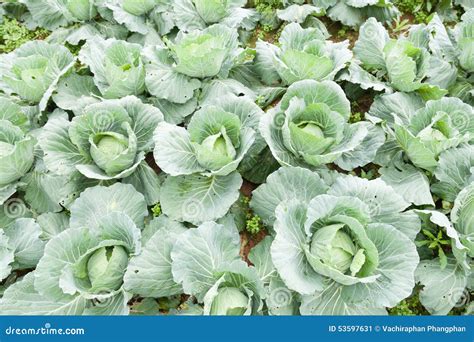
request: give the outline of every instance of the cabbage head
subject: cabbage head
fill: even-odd
[[[193,114],[186,128],[170,124],[166,122],[161,122],[156,129],[154,135],[155,146],[154,155],[157,165],[165,172],[171,176],[164,181],[161,193],[161,205],[163,212],[174,220],[191,222],[197,224],[222,217],[239,196],[239,189],[242,183],[242,178],[237,170],[241,164],[250,163],[262,148],[263,140],[255,131],[263,112],[257,105],[247,98],[228,96],[218,101],[204,105],[200,110]],[[172,195],[179,192],[178,196]]]
[[[325,40],[325,34],[317,28],[302,28],[298,23],[293,23],[286,26],[283,30],[279,40],[279,47],[262,41],[258,41],[256,49],[257,53],[256,66],[263,81],[270,84],[275,83],[276,79],[281,79],[284,84],[288,85],[301,80],[311,79],[319,81],[324,80],[333,80],[338,72],[345,67],[347,63],[351,60],[352,54],[348,48],[349,41],[337,43]]]
[[[18,286],[28,286],[31,297],[28,297],[30,311],[38,314],[53,313],[59,315],[127,315],[129,310],[127,306],[130,295],[123,288],[123,278],[131,257],[140,253],[141,247],[141,231],[147,211],[146,203],[142,194],[136,191],[134,187],[128,184],[117,183],[109,187],[99,186],[89,188],[80,195],[71,206],[68,227],[53,237],[47,244],[35,270],[23,279]],[[11,305],[9,301],[24,300],[15,296],[18,288],[10,287],[6,299],[2,303],[2,311],[17,312],[19,306]]]
[[[190,229],[182,223],[172,220],[165,215],[161,215],[150,222],[145,228],[142,235],[143,249],[139,255],[132,257],[124,278],[124,288],[132,293],[145,297],[164,297],[186,293],[191,295],[202,306],[198,314],[211,315],[245,315],[256,314],[262,307],[262,300],[265,296],[262,283],[255,267],[248,266],[240,257],[239,233],[234,223],[230,221],[220,224],[213,222],[206,222]],[[198,249],[198,254],[192,253]],[[215,241],[211,245],[208,241]]]
[[[0,205],[16,191],[20,178],[24,176],[31,168],[34,162],[34,148],[36,144],[36,139],[28,133],[29,119],[23,111],[21,107],[8,99],[0,97],[0,195]]]
[[[386,29],[374,18],[370,18],[361,26],[359,37],[354,46],[354,54],[355,58],[349,69],[349,75],[343,78],[353,83],[358,84],[364,89],[372,88],[378,91],[384,91],[390,94],[394,90],[404,92],[417,92],[424,100],[438,99],[447,94],[447,90],[440,87],[437,81],[431,78],[434,60],[420,34],[421,31],[414,30],[407,37],[401,36],[397,39],[390,38]]]
[[[234,287],[225,287],[218,290],[218,293],[214,299],[211,306],[210,315],[241,315],[245,313],[249,298],[244,294]]]
[[[155,46],[148,46],[143,53],[146,69],[146,86],[148,91],[157,98],[178,104],[184,104],[195,98],[195,91],[214,79],[227,79],[230,71],[242,50],[238,48],[239,44],[237,30],[220,24],[216,24],[201,30],[194,30],[188,33],[179,33],[174,41],[167,41],[167,47]]]
[[[129,96],[118,100],[108,100],[87,106],[84,110],[84,114],[74,117],[70,122],[64,117],[52,117],[45,126],[41,140],[40,145],[45,154],[44,161],[48,169],[52,172],[58,174],[68,175],[78,171],[88,178],[102,180],[122,179],[129,176],[137,170],[141,172],[149,168],[144,162],[145,154],[153,149],[153,132],[155,128],[163,119],[162,112],[151,105],[143,104],[137,97]]]
[[[83,63],[89,67],[94,75],[94,80],[95,84],[102,94],[104,98],[110,99],[119,98],[129,95],[140,95],[145,89],[145,68],[141,56],[141,46],[123,41],[112,39],[106,40],[99,38],[89,40],[81,50],[79,58]]]
[[[260,131],[275,158],[280,164],[285,165],[317,167],[334,162],[343,169],[350,170],[355,167],[367,164],[375,155],[377,149],[384,141],[384,134],[379,129],[368,122],[348,123],[350,115],[350,104],[340,86],[331,81],[321,81],[306,80],[297,82],[291,85],[279,104],[262,118],[260,124]]]
[[[261,297],[263,294],[262,286],[255,270],[239,262],[233,265],[235,269],[230,268],[224,269],[220,272],[221,276],[210,290],[206,294],[204,298],[204,314],[224,316],[238,316],[255,314],[259,309],[261,305]]]
[[[249,267],[239,256],[239,235],[235,225],[228,222],[223,225],[212,222],[206,222],[193,229],[189,229],[180,235],[173,246],[171,251],[172,269],[174,280],[182,285],[185,292],[194,295],[199,303],[204,303],[203,315],[247,315],[256,314],[262,307],[261,301],[264,297],[263,285],[254,267]],[[197,248],[203,252],[199,257],[194,257],[191,251]],[[208,244],[209,239],[216,242],[212,245]]]
[[[302,303],[300,310],[302,314],[382,314],[385,307],[391,307],[410,294],[415,283],[414,273],[419,261],[414,240],[421,226],[417,214],[405,210],[410,206],[394,190],[379,179],[371,181],[351,176],[339,176],[329,184],[318,174],[304,169],[283,167],[269,177],[267,183],[255,190],[251,205],[255,212],[267,222],[273,222],[275,237],[271,247],[272,262],[286,286],[302,295]],[[311,191],[305,191],[306,186],[311,186]]]
[[[177,126],[164,122],[159,124],[154,134],[155,146],[154,154],[157,164],[167,173],[174,176],[198,173],[224,176],[236,170],[240,163],[254,143],[256,138],[255,129],[263,113],[259,108],[248,99],[230,96],[213,104],[205,105],[192,116],[186,128]],[[176,137],[180,137],[178,141],[173,141]]]
[[[474,141],[474,113],[471,106],[456,98],[441,98],[443,99],[429,101],[411,117],[408,125],[395,124],[395,136],[398,143],[413,164],[418,167],[432,172],[438,165],[438,160],[440,153],[450,148],[455,147],[463,143],[468,143]]]
[[[67,48],[63,46],[52,44],[42,41],[32,41],[26,43],[9,54],[0,55],[0,89],[9,94],[16,94],[23,100],[29,103],[39,105],[40,111],[46,108],[48,101],[55,89],[59,80],[74,64],[74,58]]]

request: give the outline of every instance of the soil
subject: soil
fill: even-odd
[[[145,159],[145,160],[150,167],[158,174],[161,173],[161,170],[158,165],[157,165],[153,156],[153,153],[148,153]]]
[[[240,235],[241,244],[240,255],[244,261],[246,261],[249,265],[253,265],[252,264],[248,258],[249,253],[251,249],[264,239],[268,234],[265,230],[261,230],[260,232],[254,235],[251,234],[247,232],[241,232]]]

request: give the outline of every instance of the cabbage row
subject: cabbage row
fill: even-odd
[[[474,2],[467,0],[443,1],[423,23],[404,25],[396,1],[378,0],[248,1],[240,0],[21,0],[0,4],[1,23],[15,20],[28,29],[48,32],[46,40],[31,40],[0,56],[0,314],[73,315],[179,314],[194,315],[395,315],[415,302],[420,314],[473,314],[474,278]],[[345,40],[333,32],[334,26],[354,33]]]

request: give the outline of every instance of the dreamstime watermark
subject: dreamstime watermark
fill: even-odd
[[[204,208],[202,202],[197,199],[193,198],[190,198],[184,202],[181,209],[182,209],[182,217],[186,220],[190,221],[191,222],[195,220],[198,220],[202,215],[204,211]]]
[[[372,25],[365,25],[363,29],[359,33],[362,39],[369,40],[371,40],[376,39],[379,33],[377,27],[375,27]]]
[[[457,129],[461,131],[466,131],[471,125],[472,116],[471,113],[467,113],[466,111],[459,110],[455,110],[457,111],[452,112],[450,116],[453,124],[456,128]]]
[[[24,202],[20,199],[16,198],[14,198],[7,200],[4,204],[3,209],[4,207],[4,214],[9,218],[14,219],[19,218],[24,216],[27,210],[27,208]]]
[[[270,293],[268,300],[269,305],[273,307],[284,307],[291,304],[293,296],[291,292],[288,288],[284,287],[280,287],[272,290]]]
[[[274,113],[273,114],[271,124],[272,128],[276,130],[281,130],[286,120],[286,114],[282,111],[278,111]]]
[[[5,329],[5,334],[9,336],[16,335],[85,335],[85,328],[56,328],[52,327],[50,323],[45,323],[44,326],[35,328],[31,327],[25,328],[14,327],[10,326]]]
[[[291,117],[288,117],[287,113],[296,112],[303,112],[306,108],[306,103],[304,99],[296,98],[298,97],[293,97],[285,107],[287,109],[282,109],[281,107],[277,107],[271,110],[268,114],[271,115],[271,120],[270,125],[272,130],[282,130],[286,123],[287,126],[289,124],[285,122],[289,119],[291,120]]]
[[[114,116],[112,112],[106,111],[99,111],[92,116],[92,119],[93,127],[100,130],[107,130],[116,122],[116,118]]]

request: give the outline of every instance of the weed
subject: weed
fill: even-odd
[[[42,40],[46,38],[50,33],[48,30],[41,28],[31,31],[25,26],[20,22],[19,23],[16,19],[5,17],[3,22],[0,25],[0,53],[6,53],[10,52],[14,50],[25,43],[32,40]]]

